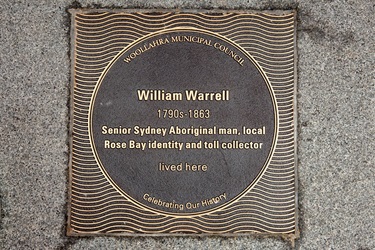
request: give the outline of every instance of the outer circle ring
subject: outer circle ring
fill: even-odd
[[[208,214],[226,207],[237,201],[253,188],[262,176],[267,168],[274,153],[278,134],[278,110],[275,95],[271,85],[265,73],[252,56],[245,50],[237,44],[225,37],[209,31],[190,27],[181,27],[177,28],[173,28],[155,32],[142,37],[134,41],[117,54],[106,67],[102,73],[94,89],[90,103],[89,110],[89,134],[90,142],[94,155],[96,161],[100,169],[107,180],[122,196],[129,200],[135,205],[143,209],[159,214],[169,216],[185,218]],[[150,207],[134,199],[115,183],[106,170],[101,161],[96,148],[94,141],[92,127],[92,115],[98,90],[99,90],[103,80],[114,63],[125,53],[135,46],[143,41],[158,35],[167,34],[171,32],[187,32],[200,33],[211,36],[224,41],[230,44],[244,54],[248,59],[258,70],[267,86],[271,97],[274,110],[275,125],[274,128],[274,136],[270,152],[262,169],[254,180],[239,194],[230,200],[217,207],[194,213],[176,213],[168,212]]]

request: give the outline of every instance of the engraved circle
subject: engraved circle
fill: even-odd
[[[128,46],[112,61],[103,74],[94,92],[90,110],[90,140],[100,167],[113,186],[125,196],[141,207],[166,214],[187,216],[206,213],[227,205],[239,198],[253,186],[267,167],[274,148],[277,128],[275,99],[270,86],[264,74],[254,60],[241,48],[223,37],[204,31],[192,29],[175,29],[149,35]],[[187,100],[188,93],[210,93],[201,100]],[[200,110],[209,110],[209,117],[199,117]],[[180,134],[176,128],[185,129],[187,134]],[[173,110],[172,118],[168,118],[169,110]],[[197,109],[198,118],[193,116]],[[200,134],[205,128],[207,133]],[[186,149],[188,143],[192,148]],[[166,109],[167,117],[163,117]]]

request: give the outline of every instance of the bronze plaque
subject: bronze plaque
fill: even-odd
[[[296,234],[295,151],[295,15],[294,11],[266,12],[188,12],[180,11],[158,12],[146,10],[72,10],[72,69],[70,194],[68,228],[68,235],[197,235],[208,234],[231,235],[258,233],[281,235],[293,238]]]

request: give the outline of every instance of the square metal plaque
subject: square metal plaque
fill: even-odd
[[[283,236],[292,239],[297,235],[296,202],[296,107],[295,98],[296,92],[295,11],[253,12],[249,11],[111,10],[76,10],[71,10],[72,22],[71,154],[70,163],[68,235],[237,235],[254,233]]]

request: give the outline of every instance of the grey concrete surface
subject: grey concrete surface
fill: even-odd
[[[375,177],[374,156],[374,84],[375,46],[374,42],[375,12],[375,2],[370,0],[308,0],[299,1],[213,0],[191,1],[177,0],[121,1],[81,0],[82,7],[116,6],[126,8],[140,7],[151,8],[197,8],[298,9],[298,115],[299,220],[301,235],[296,244],[295,249],[375,249]],[[67,138],[70,67],[69,50],[69,17],[66,10],[72,1],[24,0],[0,0],[0,190],[1,200],[0,249],[292,249],[290,244],[278,238],[241,237],[233,238],[214,237],[194,238],[185,237],[137,238],[123,237],[69,238],[65,236],[66,219],[68,153]]]

